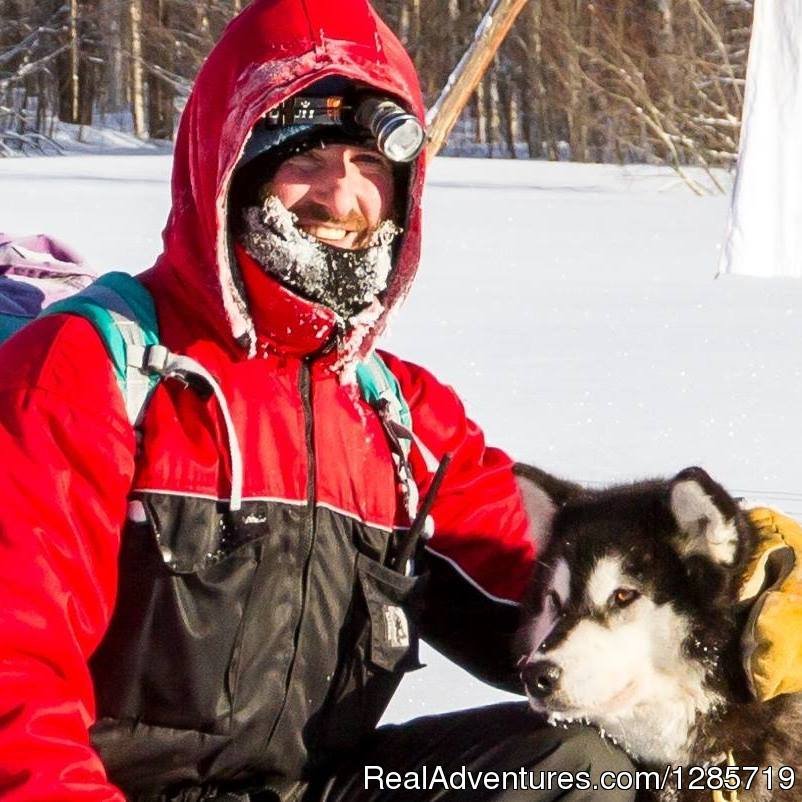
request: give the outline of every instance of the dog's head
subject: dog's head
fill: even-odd
[[[686,756],[692,729],[699,716],[711,712],[726,696],[726,683],[719,674],[723,655],[737,637],[735,614],[739,575],[753,544],[754,533],[735,501],[700,468],[688,468],[671,480],[659,480],[595,491],[579,491],[561,505],[554,516],[551,540],[539,560],[521,639],[521,674],[532,706],[555,720],[584,720],[594,724],[621,743],[635,757],[646,763],[680,762]]]

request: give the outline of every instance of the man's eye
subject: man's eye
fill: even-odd
[[[389,173],[389,166],[384,158],[377,154],[360,154],[352,158],[352,162],[357,165],[371,169],[376,169],[387,170]]]
[[[313,155],[303,154],[291,158],[285,163],[292,167],[304,170],[316,168],[318,163],[317,159]]]

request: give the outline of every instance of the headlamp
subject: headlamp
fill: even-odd
[[[372,95],[362,95],[351,102],[346,98],[338,96],[320,97],[295,96],[285,101],[266,115],[265,124],[271,127],[299,125],[339,125],[347,132],[356,135],[368,135],[375,139],[377,149],[391,161],[398,163],[409,162],[417,157],[425,145],[425,134],[423,126],[415,116],[407,112],[397,103],[389,98]]]
[[[371,96],[362,100],[354,111],[354,121],[360,126],[370,131],[375,138],[378,150],[393,162],[409,162],[419,155],[425,143],[425,133],[422,125],[415,116],[405,111],[396,103],[390,100]]]

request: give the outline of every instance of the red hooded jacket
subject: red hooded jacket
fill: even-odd
[[[162,341],[174,351],[195,357],[218,379],[230,407],[244,459],[244,504],[238,515],[226,509],[231,477],[221,412],[213,402],[170,381],[160,384],[147,407],[139,450],[103,345],[90,325],[78,317],[55,316],[32,323],[0,348],[0,610],[0,796],[5,800],[113,800],[170,787],[204,783],[281,782],[307,775],[330,756],[353,747],[353,736],[375,725],[403,670],[414,666],[413,644],[379,638],[375,611],[406,606],[415,581],[388,568],[388,555],[408,524],[398,493],[390,450],[378,417],[336,370],[337,352],[314,357],[333,322],[330,310],[302,300],[267,277],[249,305],[232,274],[226,216],[227,189],[250,130],[269,108],[327,74],[345,75],[394,96],[421,118],[423,110],[414,70],[401,45],[363,0],[255,0],[228,28],[196,78],[177,136],[172,184],[173,203],[161,257],[141,278],[155,298]],[[534,556],[526,516],[508,456],[487,446],[454,393],[420,368],[385,354],[411,408],[414,430],[438,457],[450,451],[454,459],[432,510],[436,531],[429,544],[430,586],[420,625],[424,636],[478,672],[499,680],[503,667],[488,667],[492,625],[478,638],[485,601],[505,609],[521,598]],[[418,265],[423,158],[412,169],[408,218],[385,306],[389,310],[404,298]],[[383,318],[356,347],[364,354],[384,326]],[[420,459],[412,464],[423,492],[431,479]]]

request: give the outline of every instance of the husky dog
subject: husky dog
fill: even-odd
[[[740,575],[755,543],[755,532],[736,502],[700,468],[688,468],[670,480],[656,480],[595,491],[582,489],[521,465],[518,473],[538,485],[555,504],[551,539],[539,559],[521,633],[521,675],[532,707],[556,723],[581,720],[592,724],[626,750],[641,768],[660,769],[669,780],[664,789],[639,794],[638,799],[693,801],[783,802],[802,799],[802,704],[798,696],[785,696],[760,704],[751,695],[741,659],[741,634],[748,622],[749,604],[738,603]],[[724,777],[728,763],[758,769],[738,773],[742,787],[737,792],[709,790],[709,767],[719,767]],[[788,765],[796,771],[796,788],[780,787],[779,767]],[[789,786],[790,770],[784,770],[782,786]]]

